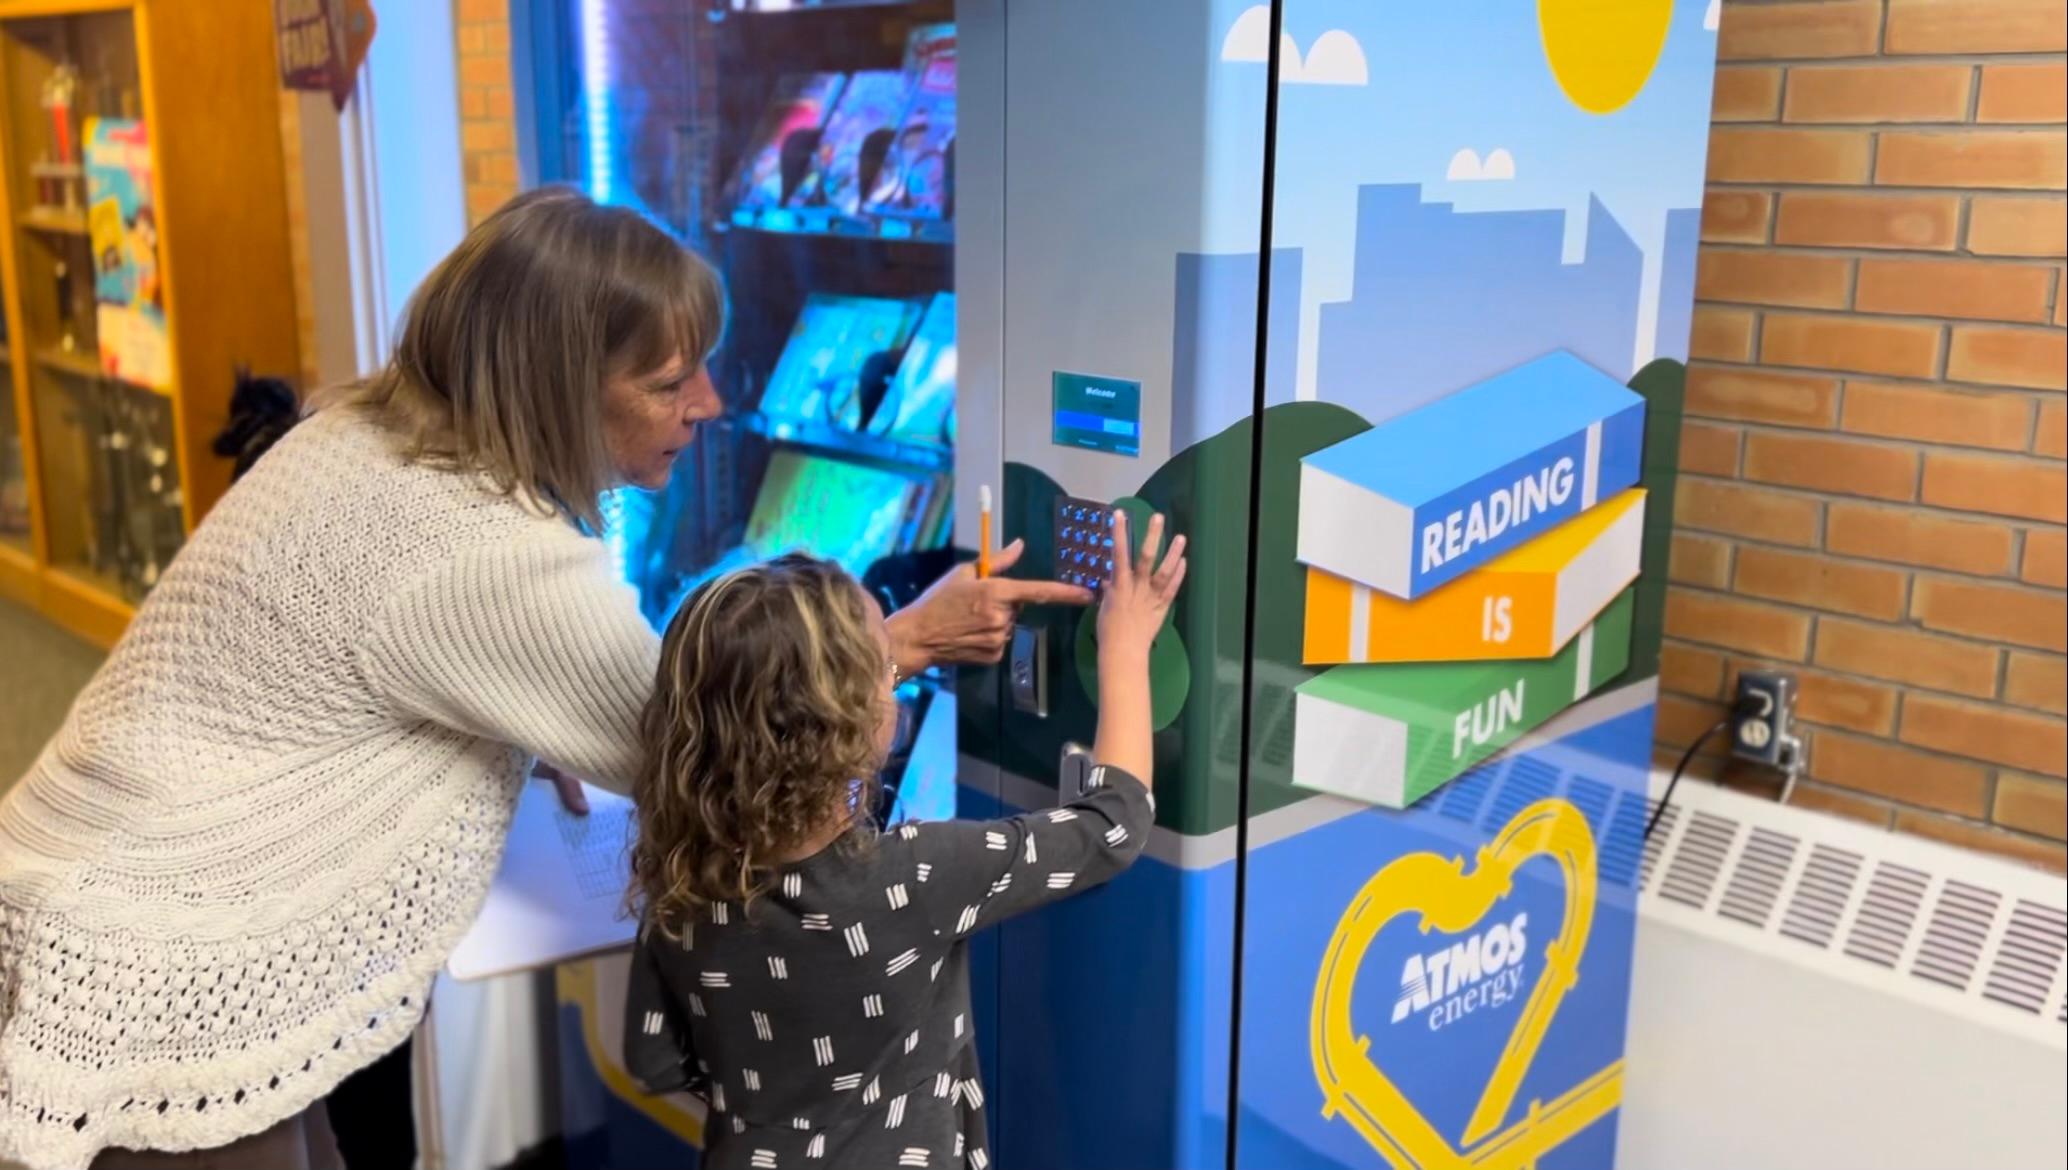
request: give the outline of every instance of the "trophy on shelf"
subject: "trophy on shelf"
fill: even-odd
[[[84,175],[75,123],[76,99],[80,82],[79,72],[72,64],[64,63],[53,69],[42,88],[41,103],[50,120],[50,142],[42,160],[32,166],[37,189],[37,201],[41,208],[54,213],[76,215],[84,210]]]

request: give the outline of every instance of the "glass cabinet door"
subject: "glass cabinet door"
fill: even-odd
[[[9,360],[26,367],[32,429],[0,431],[0,540],[20,540],[26,527],[26,493],[18,485],[27,444],[34,444],[50,561],[68,575],[115,597],[135,601],[154,584],[183,540],[182,502],[163,330],[137,329],[135,313],[163,314],[162,276],[154,263],[139,265],[124,257],[155,257],[157,228],[141,103],[135,30],[128,12],[0,21],[0,63],[6,78],[7,183],[14,219],[16,277],[21,293],[23,336],[10,339]]]

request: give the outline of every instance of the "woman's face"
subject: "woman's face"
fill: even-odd
[[[679,356],[658,370],[644,375],[615,377],[606,382],[603,399],[603,421],[607,448],[622,482],[651,490],[665,488],[676,456],[693,440],[698,423],[717,417],[723,407],[704,365],[692,367]]]

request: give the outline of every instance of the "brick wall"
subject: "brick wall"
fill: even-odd
[[[475,224],[518,192],[520,180],[512,70],[509,0],[453,0],[457,48],[461,143],[468,223]]]
[[[1672,568],[1659,736],[1662,748],[1681,749],[1717,718],[1738,667],[1775,664],[1800,673],[1810,764],[1795,802],[2065,869],[2064,711],[2068,711],[2068,603],[2065,598],[2064,275],[2068,131],[2064,131],[2064,6],[2060,0],[1747,0],[1724,5]],[[1726,782],[1770,789],[1771,779],[1723,768]]]

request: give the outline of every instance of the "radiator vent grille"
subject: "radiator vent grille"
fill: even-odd
[[[2058,878],[1986,856],[1887,832],[1699,783],[1682,786],[1640,855],[1639,898],[1641,912],[1803,962],[1887,991],[1934,1004],[2068,1048],[2068,890]],[[1618,812],[1655,807],[1626,792],[1609,818],[1613,830]]]

